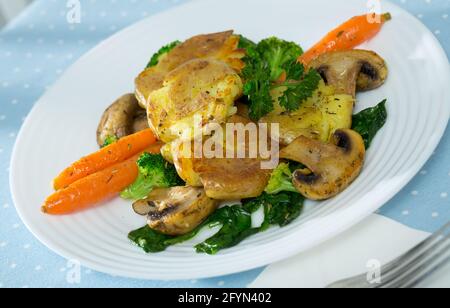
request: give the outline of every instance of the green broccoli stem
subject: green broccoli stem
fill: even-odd
[[[294,82],[288,82],[278,83],[271,86],[271,89],[275,89],[283,87],[296,87],[300,85],[304,81],[298,81]]]
[[[140,172],[135,182],[124,190],[125,191],[121,192],[120,197],[126,200],[140,200],[145,198],[150,194],[153,189],[153,184],[150,180],[149,182],[146,176],[145,176],[141,173]]]
[[[269,186],[266,190],[266,193],[273,195],[276,194],[283,192],[283,191],[290,192],[298,193],[298,191],[292,183],[290,178],[286,179],[283,179],[281,183],[274,189],[270,189]]]

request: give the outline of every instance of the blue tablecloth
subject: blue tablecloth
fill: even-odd
[[[188,1],[189,0],[96,0],[81,0],[82,10],[82,24],[69,25],[66,20],[67,8],[67,1],[45,0],[36,0],[30,7],[4,29],[0,34],[0,244],[0,287],[72,287],[66,280],[67,261],[51,252],[34,238],[21,222],[12,203],[9,187],[9,162],[16,136],[24,119],[35,102],[62,73],[83,54],[104,39],[125,27],[143,18]],[[414,228],[431,232],[446,223],[450,216],[450,130],[448,129],[443,141],[427,165],[401,193],[379,211],[379,213]],[[115,277],[82,269],[83,278],[77,287],[245,287],[257,277],[261,269],[229,276],[196,281],[140,281]],[[396,0],[395,2],[419,18],[433,31],[449,54],[450,50],[450,0]]]

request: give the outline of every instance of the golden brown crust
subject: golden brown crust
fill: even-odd
[[[173,49],[169,54],[160,61],[157,68],[161,71],[169,72],[184,63],[193,59],[212,58],[219,59],[227,41],[232,36],[233,30],[224,32],[202,35],[195,36],[187,40]]]
[[[203,159],[198,161],[194,165],[194,171],[198,173],[205,188],[207,195],[211,198],[221,200],[236,200],[261,196],[270,178],[271,170],[261,170],[261,160],[257,159]]]
[[[224,123],[229,115],[229,110],[233,106],[235,99],[242,94],[242,82],[239,76],[229,66],[222,62],[210,59],[195,59],[185,63],[174,70],[167,74],[163,82],[164,86],[150,95],[148,102],[147,111],[149,122],[160,139],[167,143],[179,138],[182,132],[180,124],[191,126],[193,125],[193,117],[196,113],[202,117],[202,123],[214,122],[217,123]],[[179,123],[184,120],[186,123]]]
[[[146,107],[148,98],[152,92],[160,88],[165,77],[165,75],[183,64],[194,59],[213,59],[225,62],[238,72],[245,66],[241,58],[245,57],[245,50],[238,49],[239,37],[233,35],[233,31],[224,31],[226,32],[215,33],[195,36],[187,40],[173,49],[165,56],[160,60],[157,66],[145,70],[135,79],[136,94],[141,106]]]
[[[150,94],[154,91],[160,89],[163,85],[164,78],[166,73],[157,71],[157,68],[150,68],[145,70],[139,74],[135,81],[135,95],[138,100],[141,107],[145,109],[147,106],[147,100]]]
[[[257,158],[218,158],[206,159],[208,158],[195,159],[193,163],[193,170],[199,177],[205,189],[206,193],[210,198],[222,200],[230,200],[250,198],[260,196],[263,192],[268,183],[272,170],[262,169],[261,166],[263,159],[259,157]],[[228,123],[238,123],[247,124],[252,122],[244,117],[235,115],[228,120]],[[247,136],[245,143],[245,151],[248,156],[250,142]]]

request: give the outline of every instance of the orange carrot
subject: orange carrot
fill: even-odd
[[[56,215],[65,215],[84,210],[94,206],[99,203],[115,196],[135,181],[138,175],[138,168],[136,162],[139,157],[142,153],[140,153],[132,157],[127,160],[85,177],[58,191],[46,199],[42,207],[42,211],[47,214]],[[155,153],[159,153],[162,144],[157,143],[145,150],[145,152]]]
[[[287,78],[287,74],[286,71],[283,71],[279,78],[278,77],[277,83],[283,83],[285,82]]]
[[[380,31],[385,22],[391,19],[391,15],[388,13],[381,15],[363,15],[354,17],[330,32],[320,41],[305,53],[299,57],[299,62],[303,63],[306,66],[314,59],[320,55],[332,51],[337,51],[350,50],[372,38]]]
[[[80,160],[74,163],[54,179],[54,185],[55,191],[66,187],[80,179],[95,173],[120,162],[122,162],[145,149],[147,147],[156,142],[156,137],[150,129],[147,129],[122,138],[116,142],[110,145],[105,147],[98,151],[80,159]]]

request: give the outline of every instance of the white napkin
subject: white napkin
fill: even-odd
[[[312,287],[325,287],[333,282],[359,274],[366,273],[377,263],[384,264],[393,260],[425,239],[430,234],[414,230],[383,216],[374,214],[362,222],[336,238],[313,249],[284,261],[270,265],[260,275],[249,287],[253,288]],[[450,274],[444,276],[448,281],[439,283],[450,287]],[[435,280],[433,286],[439,285]]]

